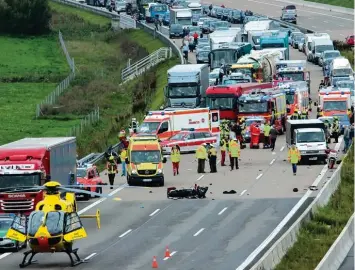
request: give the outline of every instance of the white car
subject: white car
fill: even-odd
[[[215,85],[216,81],[216,80],[219,76],[219,68],[215,68],[217,69],[213,69],[209,74],[209,83],[210,87],[211,85]]]
[[[117,13],[124,12],[126,7],[126,1],[122,0],[116,0],[115,3],[115,10]]]

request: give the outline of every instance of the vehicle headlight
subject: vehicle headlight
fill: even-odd
[[[158,169],[157,172],[159,174],[163,173],[163,170],[162,169]]]
[[[305,154],[307,152],[305,151],[300,151],[301,154]]]
[[[137,174],[137,171],[136,170],[132,170],[132,174]]]

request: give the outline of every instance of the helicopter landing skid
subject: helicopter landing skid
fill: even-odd
[[[78,248],[77,248],[75,249],[74,249],[70,251],[65,251],[69,257],[71,262],[71,266],[73,267],[85,262],[86,262],[85,260],[81,260],[77,253],[78,252]],[[73,254],[74,256],[76,260],[73,259]]]
[[[29,251],[24,252],[24,257],[22,262],[19,266],[20,268],[24,268],[28,266],[37,262],[32,260],[33,258],[37,253],[32,251],[33,250],[29,250]],[[28,261],[26,261],[26,260],[29,255],[31,255]]]

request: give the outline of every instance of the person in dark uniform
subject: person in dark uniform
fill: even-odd
[[[210,148],[208,152],[209,162],[210,168],[210,172],[213,173],[217,173],[217,152],[214,146],[212,145],[210,145]]]

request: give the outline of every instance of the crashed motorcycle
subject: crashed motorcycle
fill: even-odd
[[[335,150],[331,149],[327,151],[328,156],[327,159],[328,168],[331,169],[333,169],[335,164],[337,163],[338,156],[338,152]]]
[[[178,189],[175,187],[171,187],[167,188],[167,198],[172,199],[181,199],[185,198],[192,199],[201,199],[206,198],[206,194],[208,190],[208,187],[202,187],[195,185],[196,186],[192,189],[187,189],[181,188],[183,189]]]

